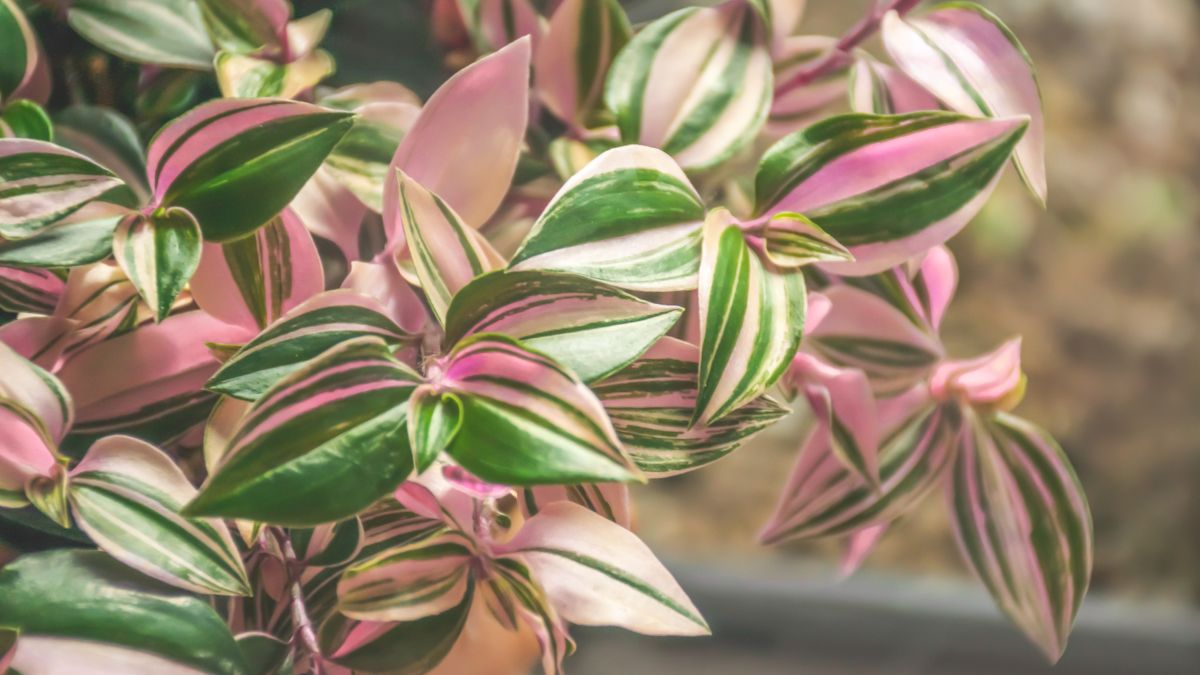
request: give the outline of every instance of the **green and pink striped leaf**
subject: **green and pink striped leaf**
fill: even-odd
[[[144,672],[148,673],[241,675],[248,672],[232,633],[206,600],[162,584],[131,569],[97,550],[63,549],[24,556],[0,569],[0,613],[6,625],[21,631],[10,668],[23,673],[115,673]]]
[[[950,2],[936,6],[932,12],[916,18],[901,18],[893,11],[883,19],[882,34],[884,45],[895,62],[904,72],[952,109],[966,114],[1000,118],[1022,116],[1029,117],[1029,129],[1014,150],[1014,160],[1023,180],[1037,199],[1044,205],[1047,191],[1045,167],[1045,134],[1041,95],[1032,61],[1014,34],[991,11],[971,2]]]
[[[849,250],[855,261],[825,264],[830,271],[842,274],[870,274],[895,266],[952,237],[980,210],[1028,123],[1027,118],[978,119],[947,112],[923,112],[897,116],[853,114],[829,118],[778,141],[763,157],[756,176],[756,212],[763,216],[787,211],[802,213]]]
[[[385,308],[371,298],[349,290],[334,290],[317,295],[297,306],[245,345],[226,361],[204,386],[209,390],[246,400],[255,400],[284,376],[300,368],[329,349],[353,338],[375,336],[391,346],[409,341],[409,336],[388,317]]]
[[[801,129],[820,118],[821,114],[835,104],[844,101],[846,93],[845,68],[837,68],[827,75],[801,86],[783,86],[800,72],[811,67],[821,59],[826,58],[831,50],[836,49],[837,38],[819,35],[795,35],[776,41],[773,51],[775,89],[766,129],[770,137],[777,138]]]
[[[125,564],[165,583],[200,594],[251,595],[250,586],[240,555],[224,523],[215,519],[191,519],[179,515],[180,508],[193,497],[196,491],[173,460],[153,446],[128,436],[110,436],[94,444],[81,463],[72,470],[67,495],[75,520],[79,526],[100,548]]]
[[[890,402],[893,407],[906,408],[908,413],[881,443],[879,455],[879,483],[874,485],[852,469],[833,451],[830,434],[821,427],[813,429],[802,445],[799,458],[774,514],[759,536],[762,541],[768,543],[848,534],[866,526],[889,522],[903,513],[940,483],[953,460],[963,435],[963,413],[955,406],[916,406],[909,395]],[[926,396],[918,391],[917,401]]]
[[[479,51],[485,53],[499,49],[525,36],[529,36],[532,47],[537,47],[541,34],[545,31],[544,21],[536,9],[534,0],[464,0],[463,4],[474,3],[475,9],[470,26],[473,38]]]
[[[575,651],[575,643],[568,633],[568,626],[534,576],[526,562],[515,555],[496,559],[492,568],[495,573],[483,586],[484,601],[491,615],[503,626],[516,631],[521,623],[532,630],[539,644],[542,655],[541,663],[543,675],[564,675],[563,661]]]
[[[966,561],[985,585],[1002,611],[1039,647],[1050,661],[1057,661],[1065,649],[1068,635],[1090,581],[1093,555],[1093,532],[1090,511],[1081,485],[1061,447],[1046,432],[1025,420],[1001,413],[990,419],[974,419],[947,485],[953,525]]]
[[[286,210],[249,236],[224,243],[204,243],[200,261],[191,285],[191,294],[201,309],[226,322],[257,330],[266,328],[298,305],[324,290],[324,273],[318,251],[311,235],[290,208]]]
[[[516,271],[510,270],[480,276],[458,292],[448,310],[446,324],[446,342],[453,345],[466,336],[478,333],[499,333],[520,339],[523,344],[546,354],[573,371],[587,383],[602,379],[634,361],[671,329],[682,313],[682,308],[646,302],[617,288],[578,275],[536,270]]]
[[[0,236],[10,240],[29,237],[123,184],[110,171],[79,154],[48,142],[22,139],[0,139]]]
[[[64,280],[53,271],[40,268],[28,268],[0,266],[0,309],[14,313],[52,314],[65,290]]]
[[[809,219],[800,213],[776,213],[763,223],[758,231],[751,229],[748,233],[758,237],[761,242],[761,249],[771,263],[780,268],[793,268],[819,262],[853,261],[853,256],[839,243]]]
[[[463,406],[459,397],[452,393],[440,393],[427,385],[418,388],[410,400],[409,423],[409,443],[414,454],[414,461],[417,473],[423,473],[447,449],[462,425],[463,413]]]
[[[941,105],[935,97],[902,71],[877,61],[868,56],[863,56],[856,61],[849,74],[850,107],[855,112],[888,115],[940,109]]]
[[[113,233],[120,219],[117,215],[92,218],[85,215],[95,206],[106,213],[109,207],[116,209],[121,208],[95,202],[83,209],[25,239],[9,240],[0,240],[0,265],[9,265],[18,267],[67,268],[97,262],[111,255]]]
[[[1012,409],[1023,395],[1026,379],[1021,369],[1021,337],[1016,337],[1009,340],[992,352],[972,359],[943,361],[931,374],[929,384],[932,396],[940,400],[958,399],[976,406],[1007,410]]]
[[[115,110],[97,105],[77,104],[58,112],[54,120],[54,135],[56,143],[80,153],[112,171],[124,182],[130,193],[128,206],[139,206],[147,201],[149,195],[145,167],[145,150],[138,131],[131,120]]]
[[[329,155],[322,170],[334,178],[374,212],[382,212],[386,179],[390,175],[389,166],[399,145],[420,114],[421,104],[417,95],[405,87],[393,82],[382,81],[342,88],[321,99],[321,105],[357,113],[355,124]]]
[[[604,118],[602,99],[605,80],[610,63],[629,39],[631,30],[628,19],[617,0],[564,0],[550,17],[547,32],[540,42],[534,55],[535,83],[541,101],[560,119],[577,131],[594,126]]]
[[[389,169],[398,169],[439,197],[471,228],[480,228],[496,210],[507,193],[516,168],[527,125],[529,105],[529,72],[531,48],[529,40],[523,38],[459,71],[432,95],[396,150]],[[398,214],[399,186],[389,179],[384,183],[382,214]],[[398,237],[400,222],[387,222],[389,237]]]
[[[765,255],[750,245],[745,234],[726,209],[712,211],[705,224],[703,257],[701,265],[699,299],[700,333],[700,361],[697,398],[693,422],[711,424],[765,393],[785,372],[800,343],[803,334],[806,306],[805,282],[800,268],[782,269],[764,259]]]
[[[293,11],[288,0],[199,0],[198,4],[206,27],[214,42],[219,48],[240,54],[253,54],[260,53],[276,57],[282,57],[288,48],[287,27]]]
[[[73,322],[72,332],[64,338],[63,351],[68,355],[120,332],[130,330],[139,319],[140,297],[136,289],[116,264],[103,262],[73,268],[67,278],[66,287],[54,311],[55,315]],[[107,249],[111,251],[111,241]]]
[[[18,4],[13,0],[0,0],[0,102],[9,107],[19,99],[30,99],[36,103],[45,103],[50,93],[50,71],[46,63],[45,57],[36,35]]]
[[[54,376],[20,355],[4,343],[0,341],[0,366],[5,377],[0,383],[0,507],[19,508],[28,504],[27,487],[31,481],[57,476],[61,462],[56,446],[72,423],[73,409],[69,393]]]
[[[743,442],[785,416],[789,410],[767,397],[760,397],[712,423],[692,426],[697,396],[697,376],[700,360],[699,349],[692,344],[671,338],[663,338],[639,359],[614,375],[593,385],[592,389],[603,403],[620,439],[639,468],[652,477],[668,476],[693,470],[709,464],[736,450]]]
[[[146,303],[154,312],[156,320],[161,321],[170,313],[176,299],[183,290],[200,264],[202,243],[200,229],[194,217],[186,210],[177,207],[156,210],[150,213],[130,213],[121,220],[113,234],[113,256]]]
[[[431,382],[459,396],[462,404],[462,423],[447,452],[459,463],[482,480],[509,485],[526,485],[639,480],[642,475],[622,447],[601,403],[578,377],[548,357],[527,348],[514,339],[496,334],[478,334],[460,343],[445,363],[435,366],[442,372],[430,373]]]
[[[473,540],[463,532],[448,530],[443,533],[381,552],[346,569],[338,582],[338,611],[351,618],[363,620],[402,622],[413,621],[444,613],[456,607],[471,594],[475,581],[471,563],[477,555]]]
[[[196,3],[192,0],[73,0],[67,12],[67,21],[74,30],[97,47],[123,58],[139,63],[210,71],[212,66],[213,48]]]
[[[660,150],[641,146],[625,146],[604,152],[567,181],[544,210],[510,264],[516,269],[544,269],[575,273],[627,289],[643,291],[691,290],[697,286],[704,207],[701,198],[674,160]]]
[[[567,485],[547,485],[521,489],[517,494],[522,511],[526,518],[534,516],[549,504],[561,501],[567,501],[585,508],[627,529],[633,529],[633,516],[628,484],[623,483],[587,483]]]
[[[581,506],[564,500],[547,505],[526,523],[512,540],[497,548],[497,553],[512,555],[527,563],[555,609],[568,622],[585,625],[615,625],[648,635],[706,635],[710,633],[708,625],[675,580],[644,543],[629,531]]]
[[[832,451],[851,469],[872,484],[879,484],[879,463],[878,458],[880,430],[878,426],[875,398],[866,375],[860,370],[834,367],[809,354],[798,353],[783,380],[783,388],[804,394],[821,432],[827,434]]]
[[[223,51],[218,52],[214,60],[214,67],[222,95],[235,98],[261,98],[266,97],[295,98],[310,90],[336,70],[332,56],[324,50],[318,50],[292,62],[280,64],[272,60]]]
[[[264,393],[241,421],[218,467],[185,511],[189,515],[224,516],[297,526],[311,526],[352,516],[395,488],[413,469],[413,457],[407,446],[407,401],[418,381],[418,375],[392,357],[386,344],[377,337],[348,339],[280,380]]]
[[[225,242],[244,236],[271,220],[291,201],[353,124],[352,114],[324,109],[310,104],[276,99],[223,99],[201,105],[162,129],[150,143],[147,159],[147,170],[155,203],[164,207],[178,206],[192,212],[208,241]]]
[[[465,224],[445,201],[399,170],[394,178],[398,184],[400,212],[396,218],[401,224],[412,258],[412,264],[424,295],[439,322],[445,323],[446,313],[455,294],[475,278],[485,273],[504,268],[505,262],[483,236]]]
[[[638,32],[611,64],[605,92],[606,105],[615,114],[623,141],[664,149],[689,171],[702,171],[725,161],[752,141],[765,122],[772,98],[773,79],[768,34],[758,14],[742,1],[734,0],[712,8],[685,8],[653,21]]]
[[[0,403],[27,411],[36,421],[45,436],[54,442],[61,440],[75,422],[75,404],[69,388],[61,380],[16,352],[6,344],[0,342],[0,370],[4,375],[0,382]]]

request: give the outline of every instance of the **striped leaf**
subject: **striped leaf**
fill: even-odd
[[[61,380],[17,353],[6,344],[0,342],[0,371],[4,374],[0,382],[0,404],[29,412],[42,434],[53,442],[60,440],[74,424],[75,408],[70,389]]]
[[[17,313],[52,314],[64,290],[65,284],[61,278],[51,270],[36,268],[23,268],[0,266],[0,310]]]
[[[407,445],[406,413],[408,400],[418,376],[391,356],[384,342],[376,337],[349,339],[278,381],[254,405],[240,423],[219,466],[184,512],[190,515],[216,515],[298,526],[315,525],[352,516],[397,486],[412,470],[412,454]]]
[[[830,311],[813,327],[806,343],[811,350],[825,361],[835,366],[864,372],[876,393],[887,396],[903,391],[927,377],[944,352],[939,340],[893,305],[872,293],[847,285],[837,285],[822,290],[832,305]]]
[[[463,532],[447,531],[414,543],[390,549],[353,565],[344,571],[338,584],[339,612],[351,618],[376,621],[412,621],[443,613],[459,605],[469,593],[475,581],[470,562],[477,556],[473,541]]]
[[[594,126],[603,119],[602,98],[605,80],[610,63],[629,39],[632,30],[624,11],[616,0],[567,0],[559,5],[550,18],[546,34],[540,42],[534,56],[535,82],[540,99],[557,117],[576,129]]]
[[[353,123],[352,115],[308,104],[277,99],[221,99],[200,106],[163,128],[149,144],[147,169],[155,202],[162,207],[180,206],[193,213],[208,241],[225,242],[244,236],[271,220],[290,202]]]
[[[25,239],[9,240],[0,240],[0,265],[23,267],[73,267],[100,261],[111,254],[113,233],[120,218],[113,216],[82,220],[76,220],[78,212],[62,223],[53,225]]]
[[[260,98],[267,97],[294,98],[311,89],[335,71],[335,64],[331,55],[322,49],[291,62],[281,64],[271,60],[222,51],[218,52],[214,60],[214,67],[220,89],[224,96],[238,98]]]
[[[941,106],[935,97],[902,71],[877,61],[866,55],[856,61],[849,74],[850,107],[854,112],[878,114],[902,114],[926,110],[938,110]]]
[[[544,675],[564,675],[563,660],[575,651],[575,644],[567,632],[567,624],[556,610],[546,593],[534,579],[529,567],[524,561],[514,556],[495,559],[493,569],[495,573],[483,586],[485,603],[491,614],[500,624],[513,630],[519,629],[518,621],[532,630],[541,649],[542,656],[541,664]]]
[[[550,504],[559,501],[567,501],[583,507],[627,529],[632,529],[632,511],[628,484],[622,483],[588,483],[569,485],[549,485],[524,488],[517,492],[523,515],[528,519]]]
[[[767,125],[767,134],[774,139],[798,130],[817,120],[834,104],[844,101],[846,94],[845,68],[835,68],[829,74],[800,86],[792,86],[787,84],[801,72],[811,68],[838,46],[836,37],[818,35],[794,35],[780,39],[775,43],[773,51],[775,89]]]
[[[750,246],[742,229],[736,225],[728,211],[721,209],[712,211],[705,225],[703,258],[701,264],[699,298],[700,322],[700,362],[697,397],[693,422],[711,424],[760,396],[782,376],[800,344],[804,325],[806,298],[804,278],[800,269],[782,269],[763,259],[763,254]]]
[[[527,563],[556,610],[568,622],[585,625],[615,625],[649,635],[706,635],[710,633],[708,625],[675,580],[644,543],[629,531],[579,505],[561,501],[547,505],[526,523],[512,540],[498,548],[498,552],[516,556]]]
[[[197,222],[189,212],[180,208],[167,208],[148,213],[131,213],[121,220],[113,235],[113,255],[121,268],[153,311],[158,322],[164,320],[200,263],[201,253],[201,233]]]
[[[953,524],[964,558],[991,593],[999,608],[1054,662],[1062,655],[1073,622],[1088,587],[1093,559],[1093,531],[1088,503],[1078,479],[1062,449],[1046,432],[1027,421],[1002,413],[989,420],[974,420],[947,486]]]
[[[365,539],[364,525],[359,518],[355,517],[335,523],[325,524],[312,528],[294,528],[288,532],[300,560],[310,567],[320,567],[339,566],[347,563],[356,558],[361,550]]]
[[[882,441],[879,456],[879,484],[874,486],[846,464],[831,448],[831,435],[821,428],[813,429],[803,443],[798,460],[774,514],[760,535],[762,542],[769,543],[847,534],[866,526],[889,522],[903,513],[941,481],[962,440],[964,423],[961,411],[954,405],[921,408],[901,423]]]
[[[765,121],[772,100],[773,77],[766,30],[757,14],[743,2],[731,1],[714,8],[687,8],[667,15],[643,27],[614,60],[608,76],[605,94],[606,103],[616,117],[623,141],[661,148],[691,172],[713,167],[734,155],[755,137]]]
[[[1045,136],[1041,96],[1034,67],[1028,54],[1012,32],[991,11],[971,2],[950,2],[936,6],[933,11],[918,18],[901,18],[892,11],[883,19],[882,32],[884,45],[894,61],[904,72],[952,109],[967,114],[991,117],[1029,116],[1029,128],[1014,151],[1014,160],[1023,179],[1036,198],[1044,204],[1046,199]]]
[[[431,381],[458,395],[462,403],[462,424],[448,451],[459,464],[483,480],[509,485],[639,480],[641,474],[625,452],[599,400],[578,378],[548,357],[528,349],[512,338],[494,334],[479,334],[460,343],[444,363],[434,366],[442,372],[429,371]]]
[[[461,4],[474,3],[474,12],[468,13],[472,35],[478,51],[486,53],[503,47],[524,36],[531,36],[531,46],[536,46],[544,29],[543,21],[536,8],[534,0],[460,0]]]
[[[875,398],[866,375],[860,370],[833,367],[806,353],[798,353],[781,383],[784,389],[803,394],[822,433],[827,434],[831,449],[847,466],[873,485],[879,482],[878,454],[879,432]]]
[[[700,361],[699,349],[692,344],[670,338],[663,338],[640,359],[616,374],[591,387],[603,403],[620,439],[637,465],[650,476],[658,477],[682,473],[710,464],[735,450],[747,439],[785,416],[789,410],[767,397],[759,397],[711,424],[691,426],[697,395],[697,376]]]
[[[989,195],[999,174],[1029,122],[1026,118],[977,119],[946,112],[925,112],[894,116],[854,114],[832,117],[778,141],[763,157],[756,176],[756,209],[758,213],[801,212],[852,252],[856,261],[827,264],[828,270],[843,274],[870,274],[898,264],[952,237],[977,213]]]
[[[922,256],[905,264],[874,275],[841,278],[844,283],[872,294],[885,301],[915,324],[931,334],[936,335],[945,312],[956,290],[958,274],[953,256],[945,246],[938,246],[931,249]]]
[[[121,181],[106,169],[79,154],[48,142],[20,139],[0,139],[0,235],[7,239],[21,239],[31,236],[120,185]]]
[[[444,324],[447,310],[455,294],[473,279],[484,273],[503,268],[504,260],[478,232],[468,227],[442,198],[422,186],[399,170],[394,178],[398,182],[399,198],[397,205],[400,210],[399,219],[410,251],[417,278],[428,302],[438,320]]]
[[[704,207],[699,195],[674,161],[660,150],[638,146],[626,146],[604,152],[567,181],[542,213],[510,264],[517,269],[545,269],[570,272],[629,289],[647,291],[689,290],[696,287]]]
[[[15,0],[0,0],[0,102],[7,104],[21,98],[30,99],[44,103],[48,97],[50,90],[49,70],[35,32]]]
[[[126,59],[140,63],[205,70],[211,69],[213,48],[205,29],[196,3],[191,0],[73,0],[66,18],[72,28],[99,48]]]
[[[261,331],[281,316],[324,289],[324,273],[318,251],[312,236],[291,209],[285,209],[282,213],[249,236],[224,243],[205,243],[199,264],[191,284],[191,294],[201,309],[226,322]]]
[[[179,510],[196,492],[174,461],[155,447],[127,436],[110,436],[94,444],[80,464],[71,471],[68,496],[75,519],[81,529],[103,550],[122,562],[158,580],[196,593],[226,595],[250,595],[249,582],[238,551],[224,523],[214,519],[189,519],[180,515]]]
[[[398,169],[438,196],[472,228],[480,228],[500,205],[512,182],[527,126],[529,106],[529,71],[531,47],[528,39],[523,38],[461,70],[444,83],[427,101],[393,156],[389,169]],[[389,237],[397,236],[401,226],[388,215],[398,215],[399,185],[385,180],[382,206]]]
[[[336,290],[323,293],[299,305],[244,346],[227,361],[205,385],[210,390],[245,400],[255,400],[284,376],[300,368],[327,350],[350,339],[368,336],[377,337],[392,345],[404,342],[409,336],[386,315],[386,310],[374,300],[350,290]]]
[[[291,15],[290,3],[285,0],[199,0],[198,4],[206,27],[213,40],[220,48],[241,54],[263,53],[280,57],[287,48],[287,25]]]
[[[145,151],[138,132],[131,121],[118,111],[96,105],[76,104],[56,113],[54,121],[56,143],[90,158],[115,173],[132,193],[131,204],[141,205],[149,198],[145,167]]]
[[[599,380],[630,364],[670,329],[682,313],[682,308],[650,303],[608,285],[575,275],[534,270],[491,273],[475,279],[456,295],[447,313],[446,342],[453,345],[468,335],[487,332],[504,334],[520,339],[525,345],[548,355],[587,382]]]
[[[427,386],[417,388],[410,401],[409,443],[414,454],[414,461],[417,473],[423,473],[448,448],[462,424],[463,405],[461,401],[456,395],[439,393]]]
[[[0,400],[0,508],[22,508],[30,503],[28,488],[33,481],[53,477],[59,474],[60,460],[56,451],[56,440],[47,431],[41,420],[33,413],[9,400]]]
[[[384,189],[392,158],[409,129],[414,125],[421,111],[420,99],[409,89],[393,82],[376,82],[368,84],[345,87],[322,99],[320,104],[357,113],[355,124],[329,155],[323,168],[364,204],[374,211],[382,213]]]
[[[65,289],[55,310],[55,314],[73,322],[74,326],[63,347],[68,354],[105,339],[120,331],[129,330],[137,320],[139,305],[139,296],[136,289],[116,264],[103,262],[72,269],[68,276]],[[111,252],[111,241],[107,249]]]
[[[791,213],[777,213],[763,224],[761,233],[762,249],[771,263],[780,268],[792,268],[818,262],[844,261],[853,259],[852,255],[839,243],[809,219],[801,214]]]
[[[21,631],[11,669],[26,673],[67,672],[115,673],[128,672],[240,675],[248,671],[230,630],[205,600],[164,585],[137,572],[98,551],[66,549],[26,555],[0,569],[0,614],[8,625]]]

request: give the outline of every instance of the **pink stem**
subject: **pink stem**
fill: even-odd
[[[307,612],[300,579],[301,566],[289,537],[280,530],[271,527],[271,532],[284,555],[289,577],[290,604],[297,635],[312,658],[311,671],[314,675],[321,675],[322,671],[320,650],[311,619]]]
[[[835,46],[811,64],[796,73],[786,81],[776,86],[776,94],[783,94],[815,81],[828,74],[848,65],[852,59],[850,51],[874,34],[887,12],[893,10],[902,15],[913,9],[920,0],[874,0],[871,10],[865,15],[838,40]]]

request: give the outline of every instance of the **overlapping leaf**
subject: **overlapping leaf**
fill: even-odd
[[[197,4],[191,0],[73,0],[67,14],[68,23],[75,31],[100,48],[124,58],[141,63],[207,70],[211,68],[213,47],[205,30]]]
[[[35,234],[47,226],[79,209],[92,200],[121,185],[121,181],[109,171],[77,153],[47,142],[21,139],[0,139],[0,236],[11,239],[21,239]]]
[[[52,313],[64,290],[64,282],[54,271],[38,268],[23,268],[0,266],[0,309],[14,313],[31,312],[37,314],[47,314]]]
[[[49,69],[36,36],[24,14],[14,0],[0,0],[0,101],[9,106],[21,99],[31,99],[44,104],[50,93]]]
[[[542,39],[534,56],[537,90],[542,101],[558,117],[574,127],[585,128],[597,121],[608,67],[616,55],[629,39],[631,28],[623,10],[616,0],[567,0],[558,6],[550,18],[546,36]]]
[[[199,265],[201,256],[201,235],[200,228],[191,214],[182,208],[167,208],[148,213],[131,213],[120,221],[113,235],[113,255],[121,268],[160,321],[166,318],[175,302]]]
[[[339,611],[352,618],[380,621],[412,621],[443,613],[456,607],[470,594],[474,579],[469,563],[476,554],[473,542],[462,532],[448,531],[413,543],[388,550],[350,567],[342,575],[338,585]]]

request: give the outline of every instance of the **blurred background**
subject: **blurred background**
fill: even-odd
[[[1200,673],[1200,357],[1200,275],[1195,271],[1200,254],[1200,115],[1200,5],[1192,0],[983,0],[1016,32],[1038,67],[1048,127],[1049,206],[1044,212],[1029,198],[1011,170],[982,215],[950,244],[959,257],[962,281],[942,332],[953,354],[966,357],[990,349],[1011,335],[1022,334],[1029,392],[1018,412],[1053,432],[1072,458],[1091,501],[1097,544],[1092,590],[1058,673]],[[569,662],[573,673],[1029,673],[1047,669],[1033,649],[1008,627],[959,561],[941,499],[935,496],[889,531],[858,576],[839,582],[835,569],[840,543],[762,548],[754,540],[789,472],[799,440],[799,421],[788,420],[714,467],[636,490],[641,536],[679,572],[680,580],[712,622],[715,636],[705,640],[646,639],[604,631],[579,631],[580,653]],[[340,59],[338,80],[397,79],[426,95],[436,86],[438,52],[428,36],[421,2],[341,1],[328,47]],[[860,15],[870,0],[810,0],[801,33],[838,35]],[[685,4],[669,0],[625,2],[635,23]],[[882,54],[876,40],[867,49]]]

